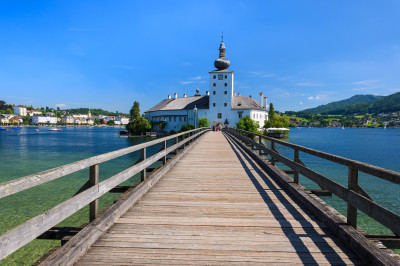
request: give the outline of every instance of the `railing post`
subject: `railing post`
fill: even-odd
[[[179,138],[177,137],[175,137],[175,143],[176,145],[179,141]],[[178,148],[179,148],[178,146],[175,150],[175,155],[179,154],[178,153]]]
[[[271,150],[275,152],[276,151],[275,148],[275,144],[273,140],[271,140]],[[275,160],[271,154],[271,164],[274,165],[275,165]]]
[[[163,145],[162,149],[165,150],[166,150],[167,146],[166,140],[163,141]],[[167,154],[165,154],[163,158],[163,165],[166,164],[167,158]]]
[[[299,161],[299,151],[298,149],[294,149],[294,162],[298,163]],[[298,184],[299,182],[299,174],[296,170],[294,173],[294,183]]]
[[[146,158],[146,148],[142,148],[141,151],[140,161],[144,161]],[[146,168],[142,170],[141,173],[141,182],[145,181],[146,179]]]
[[[263,137],[259,136],[259,144],[262,145],[263,145],[262,142],[262,138]],[[260,147],[259,152],[260,157],[262,154],[262,150]]]
[[[356,191],[358,186],[358,170],[351,167],[349,167],[348,172],[348,189],[352,191]],[[347,223],[352,226],[352,227],[357,228],[357,208],[348,203],[347,210]]]
[[[90,187],[97,185],[99,182],[99,165],[97,164],[90,166],[90,176],[89,181]],[[89,218],[90,222],[91,222],[97,218],[98,214],[98,199],[96,199],[89,204]]]

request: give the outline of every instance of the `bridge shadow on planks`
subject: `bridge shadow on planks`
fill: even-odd
[[[228,136],[224,134],[225,137],[247,174],[249,178],[270,210],[274,217],[279,223],[285,235],[292,245],[303,264],[318,264],[314,257],[301,238],[304,237],[311,239],[324,255],[328,262],[333,265],[344,265],[346,264],[333,248],[327,242],[321,234],[317,232],[313,226],[288,200],[281,192],[281,188],[277,187],[257,164],[249,157],[247,153]],[[251,171],[246,163],[248,163],[252,168],[261,178],[280,203],[287,209],[289,213],[299,221],[305,234],[296,233],[290,223],[279,209],[276,202],[274,202]],[[346,248],[344,249],[342,244],[333,239],[334,242],[340,247],[345,254],[350,255],[352,252]],[[287,196],[301,207],[304,212],[309,213],[297,200],[288,193]],[[332,236],[332,234],[325,228],[321,228],[325,235]],[[359,260],[355,258],[354,263],[358,264]]]

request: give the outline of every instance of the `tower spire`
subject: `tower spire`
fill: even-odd
[[[222,38],[221,45],[220,43],[219,50],[219,57],[216,61],[215,59],[214,66],[219,70],[223,70],[228,68],[230,64],[229,59],[228,61],[225,57],[225,49],[226,51],[225,45],[223,41],[223,31],[221,37]]]

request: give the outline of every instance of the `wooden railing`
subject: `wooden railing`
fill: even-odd
[[[279,162],[287,166],[292,169],[292,174],[294,174],[293,181],[298,184],[299,180],[299,173],[318,184],[321,188],[334,194],[347,203],[347,223],[356,228],[357,226],[357,210],[360,210],[373,219],[391,230],[396,235],[392,237],[400,236],[400,216],[376,203],[362,188],[358,183],[358,173],[361,172],[389,181],[396,184],[400,184],[400,173],[357,161],[315,150],[269,137],[264,135],[233,128],[229,128],[224,130],[229,133],[252,148],[259,151],[259,155],[269,155],[271,163]],[[348,188],[310,169],[300,160],[300,151],[348,167]],[[295,157],[291,160],[279,153],[276,148],[276,144],[282,145],[292,149]],[[262,140],[268,140],[272,148],[265,147]],[[393,245],[399,248],[399,242]],[[258,138],[258,142],[254,140]]]
[[[98,216],[98,198],[113,189],[139,172],[141,173],[141,181],[146,181],[146,169],[154,163],[161,160],[163,164],[167,164],[167,154],[178,154],[179,149],[183,149],[204,133],[210,130],[209,128],[200,128],[158,139],[126,148],[93,157],[45,171],[0,184],[0,198],[8,196],[45,183],[62,177],[89,167],[90,171],[89,181],[71,198],[43,213],[8,231],[0,236],[0,259],[4,258],[38,237],[61,222],[65,219],[84,207],[89,204],[90,208],[90,221],[92,221]],[[121,156],[135,152],[136,151],[141,151],[140,159],[132,166],[117,174],[99,183],[99,164],[103,163]],[[162,143],[162,149],[150,157],[146,157],[146,149],[151,146]],[[175,143],[167,147],[167,141],[173,142]]]

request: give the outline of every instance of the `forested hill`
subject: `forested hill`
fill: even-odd
[[[74,109],[66,109],[62,111],[65,111],[71,114],[86,114],[90,111],[92,115],[97,115],[116,116],[124,116],[122,115],[128,116],[128,114],[120,113],[118,111],[116,112],[110,112],[105,110],[99,109],[80,108],[76,108]]]
[[[329,113],[334,110],[339,109],[347,109],[345,108],[355,104],[366,103],[371,103],[376,101],[384,97],[385,96],[367,95],[356,95],[352,97],[351,98],[319,106],[315,108],[309,108],[299,112],[302,112],[307,113],[320,114],[324,113],[325,114]]]
[[[347,106],[340,107],[326,112],[321,112],[321,114],[341,115],[362,114],[376,114],[383,113],[396,112],[400,111],[400,92],[384,97],[380,99],[373,102],[365,103],[360,103]]]

